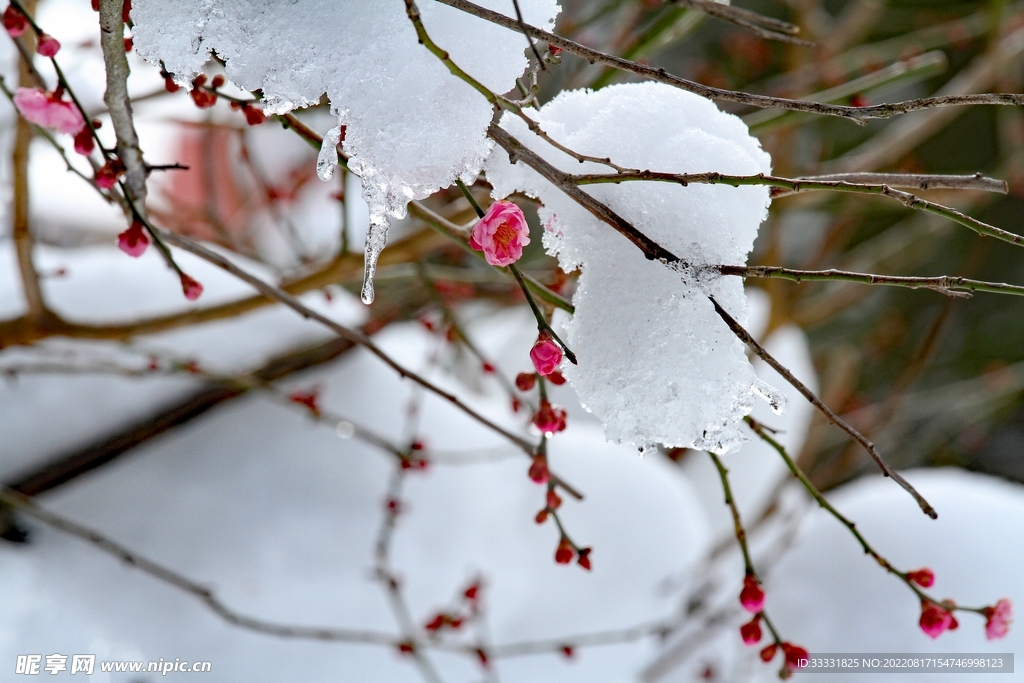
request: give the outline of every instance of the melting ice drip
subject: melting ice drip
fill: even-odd
[[[364,267],[364,279],[361,291],[361,299],[364,304],[371,304],[374,299],[374,289],[373,282],[378,258],[387,241],[389,222],[383,197],[376,196],[379,192],[367,192],[368,183],[364,182],[364,196],[369,207],[370,220],[365,242]],[[323,138],[322,146],[317,159],[317,174],[321,181],[329,181],[334,177],[338,161],[337,149],[340,139],[340,125],[328,130]],[[350,163],[351,170],[366,180],[366,173],[370,171],[353,158]]]
[[[775,415],[779,415],[785,412],[788,406],[788,397],[784,394],[775,389],[760,379],[756,379],[751,389],[754,394],[767,401],[772,411]]]

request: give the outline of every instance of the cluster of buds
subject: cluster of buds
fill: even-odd
[[[206,74],[201,74],[192,80],[192,88],[189,94],[197,108],[203,109],[212,107],[216,104],[218,97],[215,91],[224,85],[225,81],[224,77],[220,75],[215,76],[210,83],[209,89],[205,87],[207,80]]]
[[[780,648],[784,656],[784,672],[790,673],[805,666],[808,660],[809,654],[806,649],[788,642],[780,642],[782,643],[768,645],[760,651],[760,658],[766,663],[772,662]]]
[[[560,540],[555,553],[555,561],[559,564],[570,564],[575,557],[580,566],[589,571],[592,567],[589,556],[592,551],[590,547],[577,548],[568,537],[563,535]]]
[[[259,125],[265,122],[267,118],[262,109],[249,102],[240,102],[233,99],[229,105],[231,109],[242,112],[246,119],[248,125],[253,126]]]
[[[432,637],[436,637],[443,629],[458,630],[465,624],[470,622],[479,615],[482,586],[481,580],[475,580],[462,593],[459,603],[451,611],[440,611],[425,624],[424,628]]]

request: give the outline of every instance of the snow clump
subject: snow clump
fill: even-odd
[[[389,217],[404,217],[408,201],[424,198],[459,179],[473,180],[490,148],[485,133],[493,112],[485,97],[451,74],[442,62],[419,42],[402,0],[175,0],[134,0],[132,13],[134,46],[139,55],[156,64],[161,62],[184,85],[202,70],[212,51],[226,62],[226,76],[244,90],[263,90],[265,112],[280,113],[315,104],[325,92],[341,125],[346,127],[343,150],[351,156],[350,167],[362,180],[363,194],[370,208],[371,219],[367,242],[367,275],[371,285],[364,289],[364,301],[372,301],[372,274],[377,257],[386,240]],[[418,4],[427,33],[458,65],[497,94],[508,92],[527,66],[525,37],[431,0]],[[558,11],[557,0],[519,0],[525,22],[550,30]],[[505,0],[478,0],[479,4],[508,14],[513,5]],[[321,178],[330,178],[334,167],[318,164]]]
[[[520,190],[541,200],[540,218],[545,225],[544,245],[566,271],[582,269],[573,301],[576,312],[567,326],[567,342],[578,357],[578,366],[564,364],[564,371],[584,406],[604,422],[607,439],[643,447],[658,444],[727,453],[745,441],[740,422],[752,410],[755,394],[767,398],[778,413],[784,408],[785,398],[757,379],[740,342],[716,313],[707,295],[712,296],[743,325],[747,320],[747,306],[741,279],[702,272],[696,278],[651,260],[612,227],[600,221],[522,162],[511,165],[507,153],[496,147],[484,168],[498,199]],[[676,173],[719,172],[733,174],[770,173],[770,159],[739,118],[723,112],[706,99],[661,83],[611,85],[598,91],[565,91],[538,111],[526,111],[551,138],[577,153],[610,159],[621,166]],[[770,201],[767,187],[629,182],[586,186],[582,188],[692,266],[744,263]],[[517,116],[505,114],[500,125],[550,163],[570,173],[609,173],[609,168],[589,161],[582,164],[534,135]]]

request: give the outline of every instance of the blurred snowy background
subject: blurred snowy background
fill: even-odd
[[[716,471],[703,452],[647,453],[605,442],[600,423],[581,408],[569,385],[552,387],[552,399],[569,410],[568,430],[550,440],[550,466],[586,495],[563,504],[563,519],[576,541],[593,548],[593,572],[553,563],[557,530],[532,521],[544,498],[519,451],[437,398],[416,390],[363,350],[333,347],[330,333],[281,307],[268,306],[185,326],[180,315],[250,297],[248,286],[186,254],[178,259],[206,288],[200,303],[187,303],[153,250],[130,260],[113,243],[124,222],[43,140],[33,140],[28,170],[34,259],[49,306],[79,331],[13,345],[3,337],[26,309],[10,229],[15,110],[0,101],[0,173],[7,202],[0,245],[0,480],[35,494],[39,502],[212,589],[233,611],[276,623],[400,632],[373,567],[395,457],[271,392],[225,392],[224,380],[297,355],[321,359],[275,379],[282,392],[318,390],[321,411],[402,444],[420,440],[430,466],[407,474],[389,560],[415,624],[421,627],[478,579],[482,581],[480,622],[443,639],[495,652],[487,668],[459,653],[427,651],[442,680],[617,681],[768,680],[776,676],[737,635],[745,616],[735,599],[743,571]],[[883,479],[790,389],[788,413],[776,417],[760,402],[753,416],[771,427],[829,497],[896,566],[935,570],[937,595],[980,606],[1005,596],[1024,606],[1024,471],[1020,421],[1024,376],[1020,303],[992,297],[951,304],[928,292],[896,293],[786,284],[749,291],[752,332],[796,374],[876,440],[939,511],[939,521],[927,520],[901,489]],[[252,128],[224,103],[200,111],[183,91],[167,94],[159,71],[130,53],[130,90],[147,161],[191,167],[152,176],[151,211],[161,225],[208,241],[269,279],[302,282],[302,301],[341,323],[371,330],[382,349],[515,432],[525,429],[497,375],[482,372],[466,341],[508,379],[527,369],[535,331],[532,316],[513,289],[410,218],[392,226],[393,260],[382,263],[374,307],[358,303],[362,240],[370,216],[351,173],[322,184],[314,177],[316,150],[272,121]],[[197,600],[57,530],[15,513],[0,544],[0,678],[12,681],[17,654],[94,653],[104,660],[209,660],[212,680],[422,681],[409,656],[390,646],[320,642],[259,634],[227,624]],[[893,99],[933,92],[1021,31],[1024,6],[979,3],[759,2],[750,8],[796,21],[820,41],[845,30],[820,53],[768,45],[689,10],[652,1],[563,2],[558,32],[704,82],[803,95],[933,49],[946,61],[884,93]],[[784,463],[757,438],[725,459],[766,585],[767,607],[784,636],[814,652],[1024,652],[1020,628],[1001,641],[986,641],[981,618],[965,614],[959,629],[933,641],[916,626],[920,606],[911,593],[867,559],[845,529],[789,484]],[[894,134],[903,121],[858,129],[844,121],[752,121],[777,170],[794,175],[853,162],[884,168],[987,173],[1011,179],[1011,197],[966,197],[960,205],[1013,230],[1020,215],[1022,112],[1005,108],[926,122]],[[891,206],[857,200],[795,197],[774,203],[751,262],[968,273],[1020,282],[1020,257]],[[105,122],[97,17],[85,0],[43,0],[36,19],[64,45],[59,58],[85,107]],[[542,100],[562,88],[606,84],[613,76],[568,57],[543,83]],[[988,81],[976,89],[1020,92],[1020,44]],[[473,215],[456,190],[431,197],[430,206],[460,224]],[[524,266],[547,283],[560,276],[537,238]],[[59,477],[52,463],[109,453],[103,465]],[[5,38],[0,53],[6,83],[17,82],[17,53]],[[321,134],[335,123],[323,104],[301,114]],[[157,681],[160,675],[96,673],[93,681]],[[87,330],[157,319],[146,329],[106,335]],[[447,340],[441,324],[448,310],[465,339]],[[783,390],[784,380],[756,362],[758,377]],[[591,633],[616,642],[587,645]],[[923,680],[911,674],[870,680]]]

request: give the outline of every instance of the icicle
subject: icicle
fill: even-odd
[[[384,215],[375,215],[371,210],[371,217],[365,240],[364,265],[364,279],[361,291],[361,299],[363,303],[369,305],[374,301],[374,278],[377,262],[380,254],[386,244],[389,226],[388,218]]]
[[[767,401],[773,413],[779,415],[785,412],[788,406],[788,399],[786,395],[780,392],[758,378],[751,388],[754,394]]]
[[[340,140],[340,126],[333,127],[324,135],[321,149],[318,155],[316,169],[317,175],[321,181],[330,181],[334,176],[337,165],[337,146]]]

